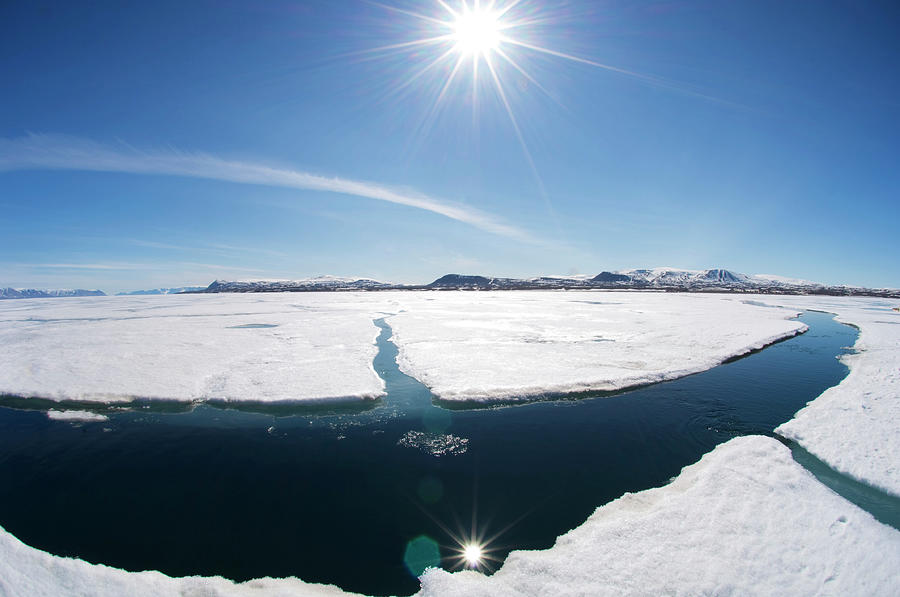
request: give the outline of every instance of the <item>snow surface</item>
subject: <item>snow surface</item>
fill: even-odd
[[[383,383],[372,367],[378,330],[372,319],[387,315],[399,349],[401,369],[426,384],[442,399],[498,400],[594,390],[612,390],[692,374],[806,328],[801,322],[788,320],[796,311],[764,308],[710,295],[516,291],[483,293],[427,292],[233,294],[72,299],[63,303],[17,301],[14,307],[0,306],[0,392],[28,397],[108,402],[145,398],[188,401],[215,399],[261,402],[375,397],[383,394]]]
[[[54,420],[76,422],[100,422],[110,420],[107,416],[102,414],[85,411],[71,410],[49,410],[46,414],[49,419]]]
[[[212,399],[261,402],[358,398],[373,398],[383,394],[383,383],[371,364],[377,351],[375,340],[380,330],[373,324],[374,315],[344,295],[227,295],[206,295],[86,298],[63,301],[20,300],[0,303],[0,393],[60,400],[112,402],[149,398],[186,401]]]
[[[898,301],[870,298],[776,296],[759,296],[756,300],[792,308],[813,309],[836,313],[838,321],[853,324],[861,330],[855,346],[856,353],[841,358],[850,368],[850,373],[840,384],[827,390],[798,413],[795,418],[777,428],[776,432],[795,441],[835,469],[900,497],[900,344],[900,313],[892,310]]]
[[[549,551],[513,551],[499,571],[490,577],[469,570],[452,574],[434,568],[423,575],[420,597],[475,597],[647,595],[897,595],[900,591],[900,532],[879,523],[867,513],[834,494],[792,460],[789,450],[774,439],[754,436],[730,440],[682,471],[675,481],[666,486],[624,496],[599,508],[583,525],[559,538]],[[132,573],[48,554],[26,546],[0,528],[0,596],[149,595],[317,595],[328,596],[347,595],[336,588],[307,584],[295,579],[261,579],[238,584],[217,577],[173,579],[156,572]]]
[[[709,369],[734,356],[741,355],[807,329],[803,323],[790,319],[799,311],[748,305],[728,295],[574,291],[564,292],[510,291],[489,293],[448,292],[429,295],[432,300],[422,300],[422,293],[402,299],[404,311],[386,320],[392,328],[401,370],[425,384],[441,399],[486,401],[529,399],[542,396],[591,391],[609,391],[672,379]]]
[[[900,533],[828,490],[792,459],[789,450],[774,439],[757,436],[732,439],[684,470],[675,481],[664,487],[626,495],[599,508],[582,526],[560,537],[551,549],[544,551],[513,551],[497,574],[490,577],[471,571],[453,573],[432,569],[423,575],[421,597],[480,597],[666,595],[900,595]]]

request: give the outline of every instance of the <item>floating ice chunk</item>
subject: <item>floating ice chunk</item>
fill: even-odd
[[[398,445],[405,447],[409,447],[416,448],[426,453],[436,457],[448,455],[459,455],[463,454],[467,451],[469,440],[450,434],[445,434],[429,433],[417,431],[409,431],[400,438]]]
[[[88,411],[70,410],[49,410],[46,414],[49,419],[53,420],[79,422],[97,422],[108,421],[109,417],[105,415]]]
[[[757,436],[732,439],[687,468],[668,486],[625,496],[599,508],[583,525],[560,537],[551,549],[543,551],[513,551],[498,572],[490,577],[469,570],[453,574],[432,568],[423,575],[421,597],[521,597],[534,595],[601,596],[636,595],[900,595],[900,533],[828,490],[792,459],[788,449],[775,440]]]

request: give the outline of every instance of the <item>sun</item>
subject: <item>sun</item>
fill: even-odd
[[[457,13],[455,20],[452,24],[452,38],[455,42],[456,51],[465,56],[477,56],[489,53],[500,45],[502,40],[501,31],[503,27],[500,16],[498,12],[476,7],[472,9],[466,7],[464,11]]]

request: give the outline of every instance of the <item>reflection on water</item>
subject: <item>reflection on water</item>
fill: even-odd
[[[413,572],[438,560],[448,567],[466,539],[496,536],[487,547],[494,558],[504,558],[510,549],[548,548],[559,535],[582,523],[596,507],[629,492],[662,485],[717,444],[737,435],[770,432],[847,373],[835,356],[855,342],[856,332],[821,313],[806,313],[809,332],[704,373],[611,396],[471,410],[449,410],[435,405],[426,387],[398,371],[389,327],[381,320],[375,369],[385,379],[388,395],[364,411],[334,407],[297,410],[296,406],[248,411],[233,403],[141,405],[131,410],[105,410],[110,419],[101,423],[51,421],[41,412],[0,407],[0,523],[26,543],[59,555],[70,555],[131,570],[157,569],[172,575],[221,575],[238,580],[267,576],[294,576],[370,594],[410,594],[419,588]],[[24,407],[26,400],[7,399],[5,406]]]

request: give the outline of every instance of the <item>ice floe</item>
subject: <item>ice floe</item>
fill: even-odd
[[[79,559],[57,557],[28,546],[0,527],[0,596],[5,597],[146,597],[165,596],[242,597],[256,596],[275,597],[334,597],[354,595],[332,586],[311,584],[295,579],[258,579],[239,584],[220,577],[199,577],[173,578],[155,571],[130,572],[102,565],[94,565]]]
[[[804,330],[806,326],[793,318],[797,310],[767,308],[732,300],[723,295],[619,292],[562,292],[510,291],[489,293],[453,292],[433,294],[431,302],[408,296],[403,311],[387,319],[393,330],[401,371],[422,381],[440,400],[471,401],[519,400],[590,391],[609,391],[672,379],[708,369],[725,361]]]
[[[429,433],[417,431],[409,431],[398,440],[398,446],[415,448],[421,451],[436,457],[451,455],[460,455],[465,453],[468,449],[469,440],[450,434],[445,434]]]
[[[828,490],[791,458],[790,451],[774,439],[757,436],[732,439],[687,468],[669,485],[622,497],[599,508],[583,525],[560,537],[551,549],[543,551],[513,551],[497,574],[489,577],[473,571],[450,573],[435,568],[423,574],[421,597],[486,597],[662,595],[895,595],[900,594],[900,533]]]
[[[835,313],[838,321],[855,325],[861,331],[853,354],[841,358],[851,368],[848,376],[838,385],[827,390],[798,413],[795,418],[777,428],[776,432],[795,441],[835,469],[900,497],[900,356],[900,313],[892,310],[898,301],[859,298],[771,296],[757,299],[773,305],[785,305],[791,308],[814,309]]]
[[[143,398],[189,401],[211,399],[258,402],[369,398],[383,395],[383,383],[371,365],[377,350],[374,342],[379,332],[368,310],[337,294],[205,295],[89,298],[60,301],[8,301],[0,304],[0,393],[57,400],[112,402]]]
[[[450,573],[435,568],[424,573],[419,597],[477,597],[647,595],[841,595],[856,594],[893,596],[900,592],[900,534],[824,487],[791,458],[790,451],[776,440],[758,436],[732,439],[687,468],[669,485],[622,497],[599,508],[584,524],[559,538],[552,548],[542,551],[513,551],[497,573],[489,577],[473,571]],[[0,596],[149,595],[260,595],[335,596],[347,594],[333,587],[306,584],[296,579],[262,579],[239,584],[220,578],[171,578],[156,572],[131,573],[78,560],[53,556],[27,546],[0,528]]]
[[[716,296],[653,293],[543,292],[511,291],[491,293],[451,292],[283,293],[91,298],[62,301],[16,301],[15,305],[0,304],[0,392],[19,396],[106,402],[127,401],[135,398],[264,402],[376,397],[383,394],[383,383],[372,367],[378,330],[372,319],[387,315],[398,347],[401,370],[419,379],[444,400],[500,400],[599,390],[609,390],[666,380],[700,371],[804,329],[791,310],[768,309]]]
[[[106,421],[110,418],[105,415],[88,411],[70,410],[50,410],[46,413],[48,418],[52,420],[76,422],[101,422]]]

